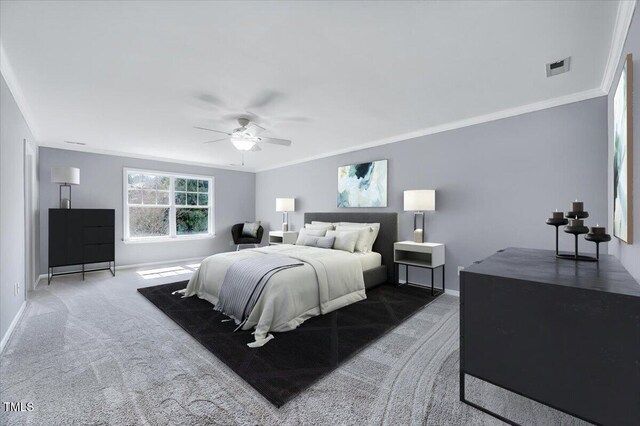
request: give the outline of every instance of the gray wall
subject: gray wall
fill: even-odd
[[[25,211],[24,150],[24,139],[33,146],[34,139],[3,77],[1,82],[0,93],[0,193],[0,267],[0,337],[4,338],[9,327],[26,298],[25,271],[26,260],[25,249]],[[14,283],[20,283],[20,294],[14,295]]]
[[[629,245],[614,237],[610,244],[610,253],[618,257],[629,272],[633,275],[636,280],[640,282],[640,141],[640,19],[639,6],[636,10],[629,30],[616,75],[608,97],[609,111],[609,126],[608,130],[609,150],[608,202],[609,210],[609,221],[608,228],[613,231],[613,174],[612,167],[613,161],[612,157],[613,149],[613,99],[618,80],[623,66],[623,61],[630,52],[633,56],[633,127],[634,131],[633,166],[634,171],[633,182],[633,244]]]
[[[482,124],[258,173],[256,180],[256,218],[273,229],[279,229],[282,218],[275,210],[275,197],[296,197],[296,210],[288,220],[299,230],[303,225],[303,212],[308,211],[336,211],[337,166],[380,159],[388,159],[388,206],[374,211],[399,211],[400,239],[412,239],[413,213],[403,211],[403,189],[436,189],[436,211],[426,213],[426,241],[446,243],[447,287],[458,290],[457,265],[464,266],[481,259],[504,247],[513,246],[554,249],[554,229],[544,223],[554,209],[567,210],[571,201],[577,198],[583,201],[591,216],[586,224],[607,223],[607,149],[606,96],[585,101]],[[572,248],[572,237],[561,234],[561,248]],[[582,240],[582,249],[592,252],[596,248]],[[419,271],[412,271],[412,280],[417,279]]]
[[[72,208],[114,208],[116,221],[116,261],[119,266],[208,256],[221,251],[228,251],[233,247],[230,230],[232,225],[247,220],[254,220],[255,208],[255,174],[242,172],[115,156],[40,147],[40,223],[42,239],[40,246],[41,265],[40,274],[47,273],[48,244],[48,209],[58,207],[59,203],[58,185],[51,183],[50,174],[52,166],[58,165],[79,167],[80,171],[80,185],[72,187]],[[215,180],[215,217],[216,237],[211,239],[133,244],[124,244],[122,240],[123,236],[123,167],[129,167],[152,170],[214,176]]]

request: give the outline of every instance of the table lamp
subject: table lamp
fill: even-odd
[[[71,185],[79,185],[80,181],[80,171],[78,168],[65,166],[54,166],[51,170],[51,182],[60,184],[59,187],[60,209],[71,209]],[[69,187],[69,198],[62,198],[62,187]]]
[[[287,233],[288,229],[288,212],[292,212],[295,211],[295,198],[276,198],[276,212],[283,212],[283,218],[282,231]]]
[[[424,242],[424,211],[435,211],[435,190],[406,190],[404,193],[404,211],[414,211],[414,240],[416,243],[420,243]],[[417,228],[417,216],[422,214],[422,228]]]

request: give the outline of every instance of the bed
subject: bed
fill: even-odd
[[[305,213],[305,224],[313,221],[340,222],[380,223],[380,229],[371,253],[350,253],[345,251],[285,244],[217,254],[205,259],[183,292],[183,297],[197,296],[219,307],[219,297],[226,274],[235,264],[259,261],[266,254],[284,255],[299,262],[297,266],[282,270],[272,275],[257,298],[253,307],[239,327],[246,331],[254,328],[255,341],[248,345],[254,347],[262,346],[275,337],[269,332],[281,332],[293,330],[309,318],[331,312],[366,298],[366,290],[391,280],[392,268],[392,247],[397,238],[397,213]]]

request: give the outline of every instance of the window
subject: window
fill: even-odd
[[[181,175],[170,173],[129,169],[124,168],[124,241],[149,241],[192,238],[214,235],[213,216],[213,177]]]

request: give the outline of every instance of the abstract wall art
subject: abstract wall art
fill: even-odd
[[[632,224],[632,201],[633,190],[632,186],[633,178],[632,161],[633,157],[632,128],[632,85],[633,65],[631,53],[625,59],[621,75],[614,95],[613,106],[613,166],[614,204],[613,208],[614,214],[613,222],[614,236],[627,243],[632,244],[633,229]]]
[[[387,160],[380,160],[343,166],[338,168],[338,182],[337,207],[387,207]]]

